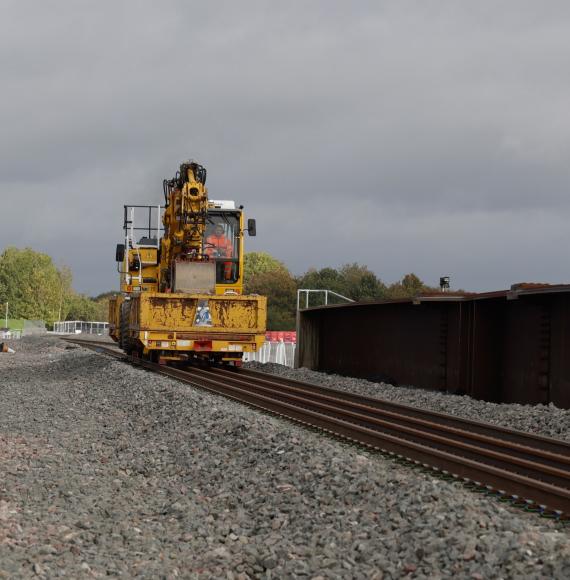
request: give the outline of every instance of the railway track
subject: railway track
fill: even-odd
[[[570,444],[556,440],[408,406],[244,369],[231,369],[216,367],[182,369],[163,366],[137,359],[129,359],[120,351],[108,343],[75,339],[65,339],[131,362],[149,370],[163,374],[332,434],[373,448],[403,462],[434,471],[444,478],[458,480],[479,491],[545,515],[570,521]]]

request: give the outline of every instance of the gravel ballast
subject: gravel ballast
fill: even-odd
[[[446,577],[471,578],[570,577],[570,535],[561,525],[506,506],[420,472],[244,406],[48,337],[14,341],[15,354],[0,354],[0,578],[57,577],[82,578],[114,576],[160,578],[355,578]]]

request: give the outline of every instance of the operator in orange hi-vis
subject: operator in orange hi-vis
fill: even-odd
[[[204,251],[204,253],[212,258],[221,258],[225,257],[229,258],[233,257],[233,242],[225,236],[223,224],[216,224],[213,234],[207,236]],[[224,262],[224,279],[227,280],[231,279],[232,273],[232,262]]]

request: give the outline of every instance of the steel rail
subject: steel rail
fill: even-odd
[[[285,385],[298,385],[304,389],[311,389],[314,393],[330,394],[336,397],[386,410],[394,411],[400,414],[435,422],[442,426],[446,425],[482,435],[486,435],[525,446],[539,447],[545,451],[564,456],[570,461],[570,443],[536,434],[528,433],[481,421],[477,421],[452,415],[377,398],[315,384],[302,382],[297,380],[241,368],[238,372],[244,375],[265,379],[269,379],[273,382]],[[237,372],[233,370],[229,372]]]
[[[428,443],[432,446],[444,450],[452,450],[466,456],[479,460],[483,458],[482,449],[484,444],[485,462],[495,466],[513,470],[561,486],[570,485],[570,458],[553,454],[537,449],[503,442],[499,439],[474,434],[423,420],[403,417],[395,413],[381,410],[319,394],[308,393],[297,387],[288,387],[280,383],[277,390],[271,386],[271,380],[258,380],[254,383],[250,377],[244,380],[240,375],[224,374],[224,380],[231,384],[318,411],[367,427],[379,429],[385,432],[406,437],[417,442]],[[190,372],[209,380],[212,374],[219,376],[215,368],[211,371],[194,368]]]
[[[384,400],[365,397],[360,398],[358,395],[328,388],[324,391],[320,389],[314,391],[313,384],[273,380],[273,375],[258,373],[252,375],[246,372],[245,377],[251,381],[254,377],[257,384],[264,384],[281,391],[301,393],[316,400],[337,402],[349,409],[357,409],[366,414],[397,420],[399,424],[407,424],[424,428],[431,433],[444,433],[449,437],[454,437],[461,441],[471,440],[489,448],[498,447],[506,449],[513,455],[540,461],[545,464],[566,470],[570,470],[570,446],[564,442],[510,430],[506,432],[521,435],[520,442],[503,439],[505,429],[491,424],[477,423],[479,430],[471,430],[471,426],[474,422],[456,417],[400,405],[384,405]],[[419,412],[411,415],[399,412],[399,407],[404,407],[405,411],[412,409]],[[222,369],[213,369],[217,372],[236,377],[235,373]],[[439,417],[443,417],[448,421],[440,422]],[[240,378],[245,374],[239,371]]]
[[[469,430],[461,430],[452,417],[438,413],[431,415],[448,419],[440,424],[420,416],[414,417],[369,405],[370,400],[377,404],[384,401],[280,378],[275,382],[274,376],[256,372],[230,371],[214,367],[206,369],[195,367],[183,370],[130,357],[129,361],[142,367],[294,420],[411,461],[415,464],[436,470],[455,478],[472,482],[501,497],[534,501],[534,509],[570,514],[570,454],[558,452],[565,449],[565,443],[511,430],[507,430],[516,439],[525,443],[506,441],[489,435],[489,428],[502,435],[503,429],[487,424],[468,421]],[[128,359],[125,355],[107,343],[74,339],[67,340],[110,354],[121,359]],[[395,408],[415,409],[410,407],[393,404]],[[479,426],[479,430],[471,429],[472,424]]]

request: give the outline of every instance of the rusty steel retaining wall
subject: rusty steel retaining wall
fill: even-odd
[[[563,408],[570,408],[570,285],[553,286],[520,284],[508,291],[463,295],[443,294],[422,296],[415,299],[352,304],[308,309],[299,312],[297,364],[310,369],[455,393],[464,393],[476,398],[495,402],[552,403]]]

